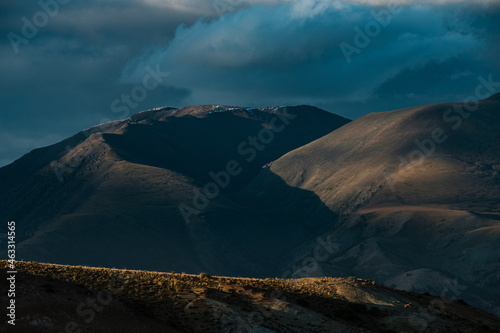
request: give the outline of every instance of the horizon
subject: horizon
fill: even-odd
[[[132,114],[128,117],[123,119],[111,120],[103,123],[99,123],[78,131],[72,134],[67,137],[53,143],[47,145],[34,148],[14,160],[3,165],[0,164],[0,169],[11,164],[34,150],[41,148],[45,148],[56,144],[61,142],[70,137],[77,134],[91,129],[97,127],[110,123],[123,121],[127,120],[140,113],[145,112],[153,112],[157,109],[169,108],[178,109],[201,106],[218,106],[227,107],[244,108],[248,108],[248,106],[229,105],[217,104],[200,104],[196,105],[189,105],[181,107],[161,106],[157,106],[149,109],[143,110],[138,111]],[[274,105],[258,106],[254,107],[257,109],[261,108],[276,107],[284,108],[289,107],[308,106],[317,108],[323,111],[337,115],[345,118],[349,120],[349,121],[353,121],[364,116],[364,114],[356,118],[348,118],[336,113],[318,107],[313,105],[298,104],[296,105]],[[411,106],[404,107],[397,109],[389,110],[373,111],[373,113],[377,113],[394,111],[407,109],[421,106],[425,105],[413,105]],[[500,95],[500,90],[499,92],[493,93],[489,96],[482,99],[488,99],[496,95]],[[428,104],[428,105],[444,103],[458,103],[456,102],[449,101],[447,102],[441,102]]]
[[[500,61],[500,0],[40,0],[24,1],[0,0],[0,139],[0,269],[3,273],[5,328],[26,333],[56,332],[285,332],[500,332]]]
[[[54,144],[81,130],[108,121],[125,119],[135,113],[161,105],[176,107],[214,104],[260,106],[265,105],[311,105],[354,120],[365,114],[443,102],[460,102],[472,94],[478,77],[492,75],[495,82],[500,80],[500,66],[495,58],[500,46],[500,4],[496,1],[441,1],[437,4],[426,1],[316,1],[312,0],[212,1],[191,0],[181,3],[175,1],[129,0],[118,3],[111,1],[47,0],[40,3],[2,2],[0,30],[3,35],[0,46],[3,61],[0,67],[1,108],[0,137],[0,166],[5,166],[34,149]]]

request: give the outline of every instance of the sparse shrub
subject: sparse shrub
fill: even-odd
[[[210,279],[211,277],[212,276],[207,273],[203,272],[199,274],[200,279]]]

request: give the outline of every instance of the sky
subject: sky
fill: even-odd
[[[7,165],[33,149],[53,144],[82,130],[107,121],[127,118],[137,112],[159,106],[179,107],[202,104],[221,104],[251,107],[308,104],[353,119],[369,113],[440,102],[459,102],[474,94],[479,76],[500,82],[500,1],[466,1],[444,0],[437,1],[379,0],[336,1],[330,0],[56,0],[0,0],[0,166]]]

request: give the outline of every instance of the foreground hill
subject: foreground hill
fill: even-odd
[[[290,187],[313,192],[329,210],[341,216],[340,221],[321,237],[334,239],[336,250],[315,271],[301,272],[300,265],[296,263],[296,276],[335,275],[355,275],[402,289],[424,291],[456,298],[463,298],[475,305],[500,315],[500,245],[500,133],[497,128],[500,121],[500,94],[479,102],[477,108],[471,112],[471,104],[436,104],[386,112],[368,114],[313,142],[286,154],[272,163],[241,192],[242,199],[255,198],[262,202],[269,202],[271,198],[288,195],[286,188],[281,185],[283,181]],[[295,255],[288,267],[311,255],[317,242],[312,242]]]
[[[42,264],[33,262],[17,262],[16,326],[8,329],[13,332],[63,332],[67,326],[87,332],[270,332],[500,332],[500,319],[470,306],[463,302],[428,295],[405,292],[381,286],[371,281],[352,278],[313,278],[293,280],[236,278],[213,276],[207,274],[193,275]],[[0,270],[6,272],[7,261],[0,261]],[[5,287],[6,279],[0,283]]]
[[[211,105],[189,107],[181,109],[159,108],[139,113],[126,120],[108,123],[86,130],[56,145],[35,150],[10,165],[0,169],[0,220],[16,220],[17,254],[20,259],[59,263],[176,271],[195,273],[203,271],[231,275],[266,276],[289,251],[316,236],[316,232],[308,231],[307,202],[300,203],[304,213],[284,219],[261,215],[254,208],[234,203],[228,196],[246,184],[268,163],[289,151],[314,140],[345,124],[348,120],[317,108],[305,106],[264,108],[256,109]],[[324,228],[336,217],[324,207],[323,219],[315,222]],[[209,193],[220,192],[213,200],[197,199],[210,182]],[[207,203],[205,209],[198,209],[196,214],[191,214],[200,200]],[[314,196],[303,192],[302,197],[317,200]],[[180,205],[184,205],[187,218],[181,214]],[[228,164],[233,175],[227,178]],[[283,229],[290,237],[283,238]]]

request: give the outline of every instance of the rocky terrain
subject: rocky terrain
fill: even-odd
[[[194,275],[45,264],[30,262],[15,262],[18,269],[16,323],[9,331],[26,333],[35,332],[67,332],[68,328],[86,332],[299,332],[500,332],[500,319],[470,306],[463,301],[401,291],[381,286],[372,281],[353,278],[264,279],[211,276],[205,273]],[[8,262],[0,261],[0,269],[5,272]]]

